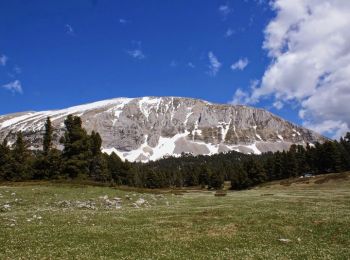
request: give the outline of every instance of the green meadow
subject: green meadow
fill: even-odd
[[[227,191],[227,196],[214,196],[215,191],[195,190],[134,190],[123,187],[117,188],[75,184],[46,182],[0,183],[0,259],[350,259],[350,173],[318,176],[314,178],[279,181],[244,191]]]

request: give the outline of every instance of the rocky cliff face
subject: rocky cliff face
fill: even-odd
[[[325,140],[322,136],[310,130],[295,125],[280,118],[265,110],[239,105],[234,106],[210,103],[206,101],[188,98],[170,97],[145,97],[141,98],[120,98],[102,101],[61,110],[37,112],[25,112],[0,116],[0,139],[7,137],[10,143],[14,141],[16,132],[21,130],[33,149],[41,148],[42,135],[46,118],[50,115],[55,131],[54,138],[56,145],[60,148],[58,141],[64,130],[64,120],[69,113],[81,117],[85,128],[89,131],[95,130],[99,132],[103,140],[103,150],[108,153],[115,152],[122,158],[131,161],[141,161],[156,160],[168,155],[179,156],[183,153],[202,154],[213,154],[233,150],[245,153],[257,153],[288,149],[291,144],[302,144],[320,142]]]

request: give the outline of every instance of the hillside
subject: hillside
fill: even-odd
[[[302,144],[318,142],[323,142],[325,138],[314,132],[291,123],[280,118],[265,110],[246,106],[210,103],[206,101],[189,98],[169,97],[144,97],[140,98],[119,98],[92,103],[59,110],[36,112],[26,112],[0,116],[0,140],[7,137],[11,144],[15,141],[15,132],[22,131],[26,139],[30,141],[32,150],[41,148],[43,127],[47,117],[51,117],[55,131],[54,138],[56,146],[60,148],[59,139],[64,130],[64,120],[70,114],[76,115],[82,118],[84,128],[90,132],[94,130],[100,133],[103,141],[103,150],[108,153],[115,152],[124,160],[145,162],[151,160],[156,160],[166,156],[179,156],[183,153],[210,155],[233,150],[248,154],[253,153],[258,154],[269,151],[288,150],[291,144]]]

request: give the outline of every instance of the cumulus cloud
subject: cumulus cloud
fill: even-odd
[[[15,65],[13,69],[13,71],[17,74],[21,74],[22,73],[22,69],[17,65]]]
[[[20,81],[18,80],[14,80],[16,81],[13,81],[9,83],[2,86],[4,88],[10,91],[15,94],[16,93],[22,94],[23,92],[22,86]]]
[[[195,66],[192,62],[188,62],[187,65],[187,66],[191,68],[195,68]]]
[[[279,101],[275,101],[273,104],[273,108],[274,107],[279,110],[283,108],[284,106],[284,105],[281,101],[277,100]]]
[[[304,120],[304,125],[322,133],[337,136],[349,130],[350,124],[350,89],[350,14],[350,1],[338,0],[331,1],[327,0],[275,0],[270,3],[272,8],[276,13],[276,17],[270,21],[265,30],[265,38],[263,46],[271,59],[271,63],[262,78],[260,86],[249,92],[251,100],[256,100],[265,97],[272,97],[277,102],[284,103],[290,101],[296,101],[300,106],[299,114]]]
[[[176,60],[172,60],[169,65],[171,66],[169,67],[177,67],[178,63]]]
[[[240,88],[238,88],[235,93],[232,101],[230,101],[230,104],[236,105],[249,104],[250,102],[250,98],[249,94],[245,91],[244,91]]]
[[[219,61],[217,57],[211,51],[208,53],[209,63],[209,75],[213,76],[214,78],[219,71],[222,65]]]
[[[241,70],[241,71],[245,69],[249,63],[249,60],[246,58],[242,58],[238,60],[238,61],[231,65],[231,69],[234,70]]]
[[[235,105],[241,105],[254,104],[258,102],[258,100],[253,98],[249,93],[248,91],[245,91],[240,88],[238,88],[235,93],[232,100],[228,103]],[[250,90],[253,91],[256,89],[260,82],[258,81],[260,80],[252,80],[250,83]]]
[[[123,18],[120,18],[119,21],[120,24],[124,25],[128,23],[129,23],[129,21]]]
[[[9,58],[5,55],[0,55],[0,65],[2,66],[6,66],[8,59]]]
[[[224,4],[226,5],[220,5],[218,10],[220,14],[223,18],[224,19],[226,19],[228,15],[232,12],[232,10],[228,4]]]
[[[235,32],[235,31],[230,28],[229,27],[225,33],[225,37],[227,37],[227,38],[232,36]]]
[[[66,24],[65,27],[66,33],[70,35],[75,35],[75,31],[73,27],[69,24]]]
[[[137,59],[141,60],[146,58],[146,57],[141,49],[135,49],[133,50],[129,50],[128,49],[127,54],[130,56],[136,59]]]

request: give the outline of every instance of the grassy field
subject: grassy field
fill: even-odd
[[[165,191],[161,194],[143,193],[127,190],[119,190],[115,188],[45,183],[0,184],[0,259],[176,259],[350,259],[350,173],[338,175],[330,175],[313,178],[271,183],[255,189],[229,193],[224,197],[215,197],[213,192],[199,191],[177,192],[176,195]]]

